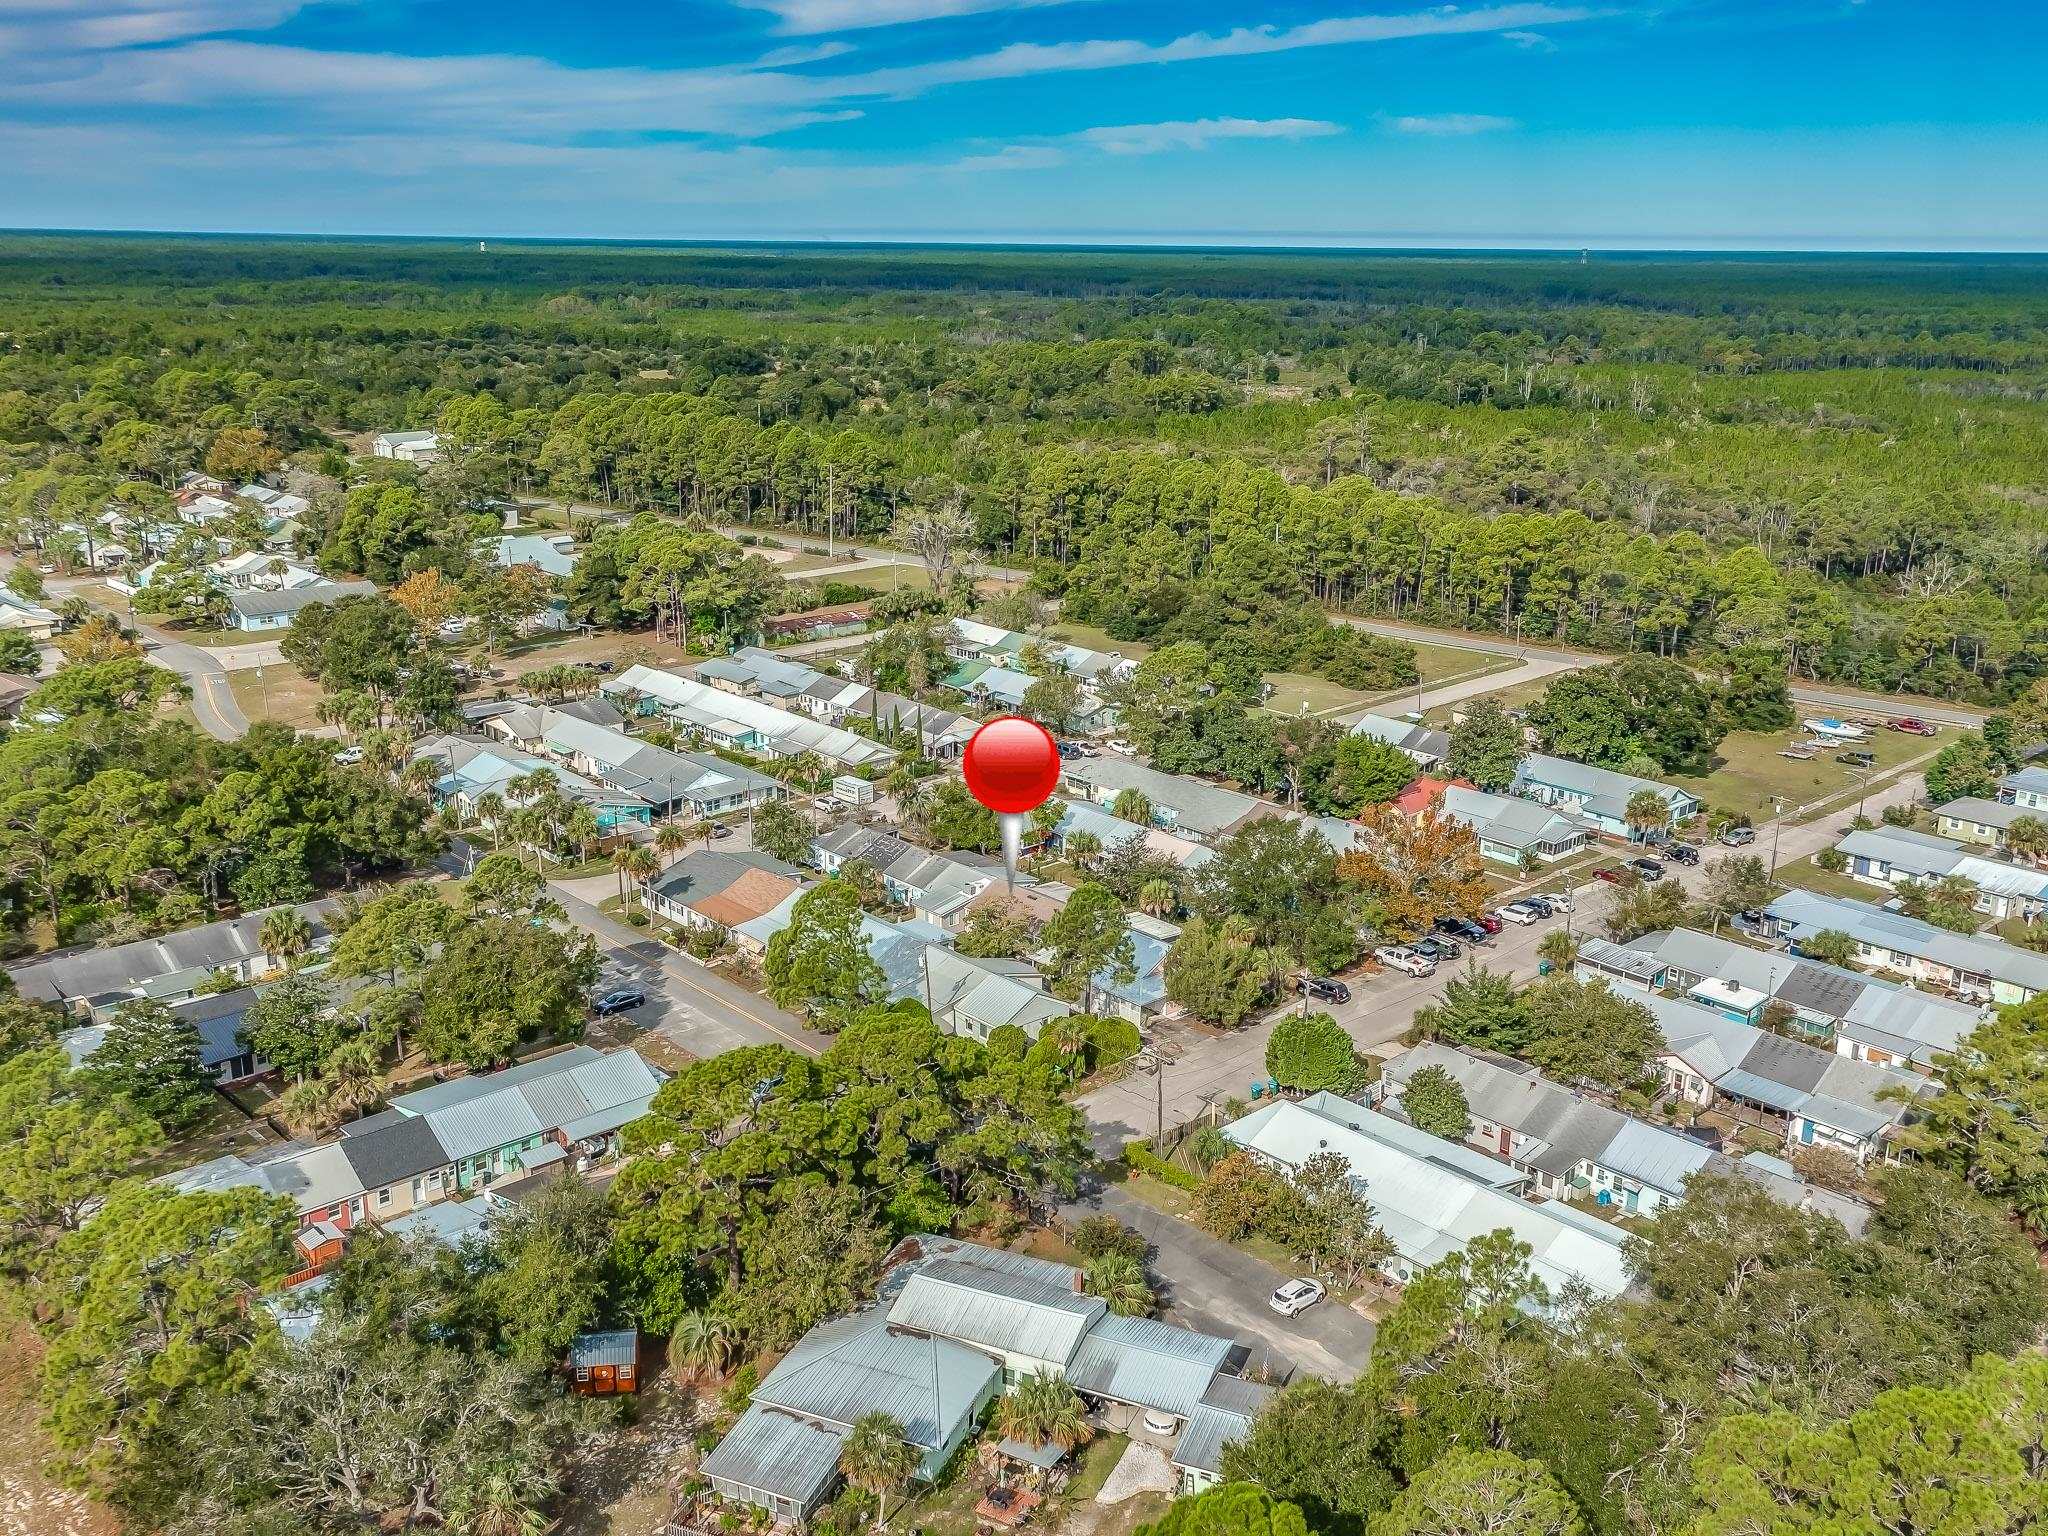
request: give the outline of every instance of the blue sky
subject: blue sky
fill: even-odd
[[[0,226],[636,238],[885,238],[1289,244],[1495,244],[2048,250],[2048,0],[1510,0],[1454,6],[1391,0],[1179,0],[267,0],[0,0]]]

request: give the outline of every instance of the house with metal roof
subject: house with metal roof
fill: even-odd
[[[2048,820],[2048,811],[2012,802],[1974,797],[1960,797],[1937,807],[1933,813],[1940,834],[1965,842],[1994,847],[2003,847],[2013,822],[2029,817],[2038,820]]]
[[[1107,807],[1126,789],[1137,789],[1151,803],[1154,824],[1200,842],[1213,842],[1254,819],[1287,814],[1273,803],[1207,782],[1162,772],[1117,755],[1065,760],[1062,765],[1064,783],[1072,793]]]
[[[501,717],[489,724],[494,734],[509,736],[514,730],[531,732],[531,739],[521,744],[598,782],[646,801],[658,815],[672,815],[679,811],[701,818],[742,810],[786,795],[786,788],[770,776],[710,754],[673,752],[611,726],[585,718],[582,711],[539,705],[521,715]]]
[[[896,749],[755,696],[735,692],[658,668],[636,665],[602,682],[601,691],[633,716],[661,716],[681,731],[712,743],[775,758],[788,758],[810,753],[840,769],[883,768],[900,756]]]
[[[289,628],[299,613],[313,604],[332,604],[346,597],[373,595],[377,590],[375,584],[366,580],[322,580],[301,586],[271,589],[239,588],[226,591],[227,627],[246,632],[274,631]]]
[[[1390,1108],[1396,1108],[1415,1073],[1434,1067],[1448,1074],[1464,1091],[1471,1120],[1465,1141],[1497,1155],[1530,1176],[1537,1194],[1565,1200],[1583,1200],[1630,1214],[1652,1215],[1683,1198],[1685,1180],[1714,1162],[1715,1150],[1699,1141],[1634,1118],[1548,1081],[1527,1064],[1426,1042],[1387,1061],[1381,1078]]]
[[[1930,1087],[1925,1078],[1905,1070],[1834,1054],[1730,1019],[1700,1004],[1649,993],[1636,999],[1651,1012],[1665,1041],[1657,1066],[1664,1090],[1700,1108],[1720,1104],[1744,1120],[1783,1135],[1789,1150],[1818,1147],[1845,1152],[1861,1163],[1884,1153],[1884,1147],[1911,1112],[1913,1098]]]
[[[924,972],[924,998],[936,1021],[946,1031],[986,1042],[995,1029],[1014,1025],[1035,1041],[1048,1021],[1073,1014],[1075,1007],[1043,990],[1037,969],[1027,960],[968,957],[943,946],[926,945],[920,954]]]
[[[959,930],[980,898],[1005,881],[1002,861],[991,856],[951,851],[935,852],[918,846],[895,834],[848,823],[818,836],[812,844],[813,859],[824,873],[836,874],[849,862],[857,860],[877,872],[892,901],[909,908],[916,919],[951,933]]]
[[[1396,1248],[1382,1271],[1402,1284],[1486,1234],[1505,1229],[1530,1247],[1530,1269],[1553,1300],[1569,1286],[1582,1285],[1598,1296],[1619,1296],[1631,1283],[1623,1253],[1624,1231],[1562,1201],[1523,1197],[1530,1176],[1473,1150],[1328,1093],[1317,1093],[1299,1102],[1273,1101],[1223,1128],[1227,1139],[1273,1166],[1292,1171],[1323,1152],[1341,1156],[1370,1199],[1376,1219]]]
[[[605,1054],[585,1045],[499,1071],[463,1077],[394,1097],[389,1108],[401,1116],[425,1119],[452,1164],[455,1189],[466,1191],[498,1179],[571,1158],[596,1158],[614,1151],[618,1131],[645,1112],[665,1076],[629,1048]]]
[[[503,568],[527,566],[556,579],[565,579],[573,574],[578,557],[573,547],[573,537],[565,534],[547,536],[530,534],[503,534],[484,541],[481,549],[496,566]]]
[[[1820,932],[1841,931],[1856,943],[1858,961],[1936,986],[1965,998],[1984,999],[2002,1007],[2022,1003],[2048,989],[2048,955],[2020,948],[1986,936],[1960,934],[1869,903],[1792,888],[1776,897],[1763,909],[1773,931],[1797,947]]]
[[[1848,832],[1835,846],[1848,860],[1847,874],[1858,881],[1888,890],[1953,878],[1963,880],[1977,889],[1975,908],[1997,922],[2015,916],[2031,922],[2048,906],[2048,871],[2029,865],[1986,858],[1956,840],[1908,829],[1882,825]]]
[[[1450,748],[1449,733],[1432,729],[1414,721],[1396,719],[1375,713],[1367,713],[1350,725],[1349,734],[1364,736],[1401,751],[1422,769],[1434,769],[1447,758]]]
[[[1058,799],[1053,802],[1063,812],[1049,842],[1063,850],[1067,839],[1081,832],[1096,837],[1105,854],[1132,840],[1142,841],[1146,851],[1192,870],[1213,857],[1212,852],[1200,842],[1154,825],[1142,826],[1114,815],[1103,805],[1082,799]]]
[[[1164,1019],[1179,1017],[1185,1010],[1167,998],[1164,970],[1167,957],[1180,931],[1180,926],[1148,914],[1132,913],[1126,918],[1133,951],[1133,974],[1127,979],[1119,976],[1113,966],[1105,966],[1091,977],[1083,996],[1084,1009],[1097,1017],[1119,1017],[1145,1031]]]
[[[284,958],[265,952],[260,939],[264,920],[281,908],[267,908],[238,917],[113,946],[80,950],[9,967],[7,972],[20,996],[101,1017],[121,1003],[143,997],[173,1004],[192,998],[223,974],[243,983],[282,969]],[[333,936],[327,922],[335,904],[322,900],[292,908],[310,925],[311,943],[306,955],[315,959],[332,946]]]
[[[535,797],[516,785],[536,773],[546,772],[561,795],[592,810],[601,832],[610,833],[627,824],[651,825],[654,808],[640,795],[598,782],[572,770],[564,764],[484,737],[447,733],[422,739],[413,749],[412,762],[430,761],[439,771],[431,789],[437,806],[453,806],[468,820],[484,820],[480,805],[491,796],[508,808],[520,807]]]
[[[1636,794],[1647,791],[1655,795],[1667,805],[1666,829],[1695,815],[1701,806],[1696,795],[1672,785],[1537,752],[1526,757],[1519,766],[1512,787],[1514,793],[1552,807],[1570,810],[1591,820],[1601,833],[1634,841],[1644,840],[1644,833],[1627,825],[1626,805]]]
[[[1579,853],[1599,829],[1590,819],[1572,810],[1559,810],[1531,799],[1451,785],[1443,789],[1439,802],[1441,816],[1473,830],[1483,858],[1519,870],[1526,860],[1549,864]]]
[[[1935,1055],[1952,1050],[1986,1015],[1983,1007],[1781,950],[1765,950],[1688,928],[1642,935],[1625,946],[1590,940],[1581,945],[1576,970],[1646,990],[1672,989],[1693,1001],[1726,1013],[1731,988],[1749,989],[1787,1010],[1811,1042],[1853,1059],[1930,1071]]]
[[[2048,766],[2028,765],[2004,776],[1999,782],[1999,799],[2008,801],[2020,809],[2048,813]]]
[[[1221,1458],[1225,1447],[1249,1434],[1253,1422],[1277,1389],[1267,1385],[1235,1377],[1219,1375],[1212,1380],[1191,1414],[1172,1452],[1171,1462],[1179,1475],[1181,1495],[1200,1492],[1221,1482]]]
[[[241,1036],[242,1019],[260,994],[254,987],[241,987],[229,992],[199,996],[170,1006],[173,1015],[193,1028],[199,1040],[201,1066],[211,1074],[217,1086],[227,1087],[262,1076],[273,1069]],[[74,1068],[83,1066],[103,1043],[109,1024],[97,1022],[62,1033],[57,1040],[66,1050]],[[119,1004],[108,1010],[109,1016],[118,1010]]]

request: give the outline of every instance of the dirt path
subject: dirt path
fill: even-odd
[[[120,1523],[110,1512],[50,1479],[42,1466],[50,1448],[40,1429],[32,1392],[42,1352],[40,1341],[12,1299],[0,1305],[0,1536],[119,1536]]]

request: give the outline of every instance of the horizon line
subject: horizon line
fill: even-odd
[[[948,249],[1261,254],[1626,255],[1799,257],[1804,256],[1955,256],[2048,257],[2048,245],[1883,243],[1855,238],[1812,244],[1744,244],[1744,237],[1674,236],[1459,235],[1443,233],[1377,232],[1370,235],[1307,231],[1193,231],[1173,234],[1077,230],[1037,236],[1007,232],[823,232],[735,235],[542,235],[483,231],[431,233],[191,228],[123,228],[55,225],[0,227],[0,239],[48,236],[115,239],[214,239],[324,242],[505,243],[518,245],[704,248]]]

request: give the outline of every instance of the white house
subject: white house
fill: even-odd
[[[1365,736],[1401,751],[1424,770],[1434,769],[1447,758],[1450,748],[1449,733],[1428,728],[1416,722],[1397,719],[1369,712],[1352,724],[1349,734]]]
[[[1668,806],[1666,828],[1697,814],[1700,803],[1696,795],[1675,786],[1540,753],[1524,758],[1512,787],[1515,793],[1550,806],[1569,809],[1591,820],[1602,833],[1638,841],[1644,835],[1627,824],[1626,807],[1636,794],[1648,791]]]
[[[38,643],[51,640],[61,623],[60,616],[54,611],[0,584],[0,631],[25,633]]]
[[[1848,874],[1861,882],[1890,890],[1957,877],[1976,888],[1975,908],[1997,922],[2015,916],[2031,922],[2048,906],[2048,870],[1985,858],[1952,839],[1901,828],[1880,826],[1851,831],[1835,846],[1848,860]]]
[[[1763,910],[1774,931],[1798,946],[1821,932],[1840,931],[1856,942],[1856,959],[1967,998],[1985,999],[2001,1007],[2021,1003],[2048,989],[2048,956],[1982,935],[1961,934],[1867,903],[1793,888],[1773,899]]]
[[[1483,858],[1518,870],[1526,858],[1545,865],[1574,855],[1585,847],[1596,829],[1585,816],[1516,796],[1499,795],[1455,784],[1444,787],[1440,803],[1442,816],[1474,831]]]
[[[388,431],[373,438],[372,450],[375,457],[422,464],[431,463],[438,457],[440,445],[437,433],[431,430]]]

